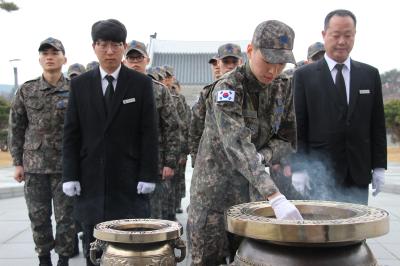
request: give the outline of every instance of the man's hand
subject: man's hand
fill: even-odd
[[[68,182],[63,183],[63,187],[62,187],[64,194],[65,194],[70,197],[77,196],[79,196],[81,191],[80,181],[70,181]]]
[[[269,203],[270,201],[271,206],[274,211],[275,215],[278,220],[303,220],[303,219],[298,209],[289,201],[288,201],[284,195],[280,194],[281,195],[271,197]]]
[[[306,188],[310,188],[309,180],[309,176],[307,172],[305,171],[297,171],[292,174],[292,183],[296,190],[302,194],[304,194],[306,190]]]
[[[140,194],[148,194],[153,192],[155,188],[155,183],[141,182],[139,182],[137,188],[137,193]]]
[[[15,166],[14,177],[15,180],[20,183],[25,180],[25,178],[23,166]]]
[[[372,177],[372,187],[374,190],[372,194],[374,196],[376,196],[382,189],[385,183],[385,169],[383,168],[376,168],[373,170]]]
[[[172,168],[165,166],[164,168],[163,166],[162,175],[162,180],[170,180],[174,175],[174,170]]]

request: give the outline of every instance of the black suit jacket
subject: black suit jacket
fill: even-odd
[[[295,106],[298,135],[298,152],[303,155],[312,156],[311,160],[319,160],[331,168],[335,178],[352,178],[357,185],[365,185],[371,182],[371,169],[378,168],[386,168],[387,164],[385,120],[384,115],[380,75],[377,69],[366,64],[351,60],[350,77],[350,100],[347,111],[341,103],[338,92],[325,59],[321,59],[317,62],[302,67],[294,72],[294,84]]]
[[[137,181],[154,182],[158,176],[157,166],[158,160],[158,138],[156,112],[151,79],[144,75],[129,69],[122,65],[118,78],[111,109],[107,117],[105,111],[100,72],[98,68],[78,76],[71,81],[71,90],[64,128],[63,149],[63,182],[72,181],[79,181],[82,189],[81,194],[77,199],[76,212],[79,220],[88,224],[93,224],[106,220],[127,218],[144,217],[148,215],[147,196],[137,194]]]

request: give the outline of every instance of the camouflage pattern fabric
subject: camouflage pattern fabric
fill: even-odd
[[[62,190],[62,183],[61,174],[35,174],[25,173],[24,193],[31,223],[31,227],[35,244],[35,249],[39,256],[46,255],[54,248],[57,254],[70,257],[73,254],[75,238],[75,222],[73,218],[73,199],[65,195]],[[54,216],[57,224],[55,238],[53,236],[53,231],[50,217],[52,214],[52,202],[54,206]]]
[[[180,141],[179,120],[174,101],[167,87],[153,79],[153,88],[155,99],[158,116],[159,134],[159,172],[161,176],[164,167],[170,167],[176,171],[177,165],[177,159],[180,153]],[[150,199],[151,213],[151,217],[155,219],[168,219],[167,208],[168,210],[168,202],[173,201],[172,194],[171,185],[169,180],[162,180],[156,184],[156,189],[152,194]]]
[[[224,226],[220,225],[219,231],[212,234],[207,233],[207,218],[210,213],[221,215],[219,220],[223,221],[223,212],[231,206],[250,201],[249,188],[254,188],[264,199],[279,190],[265,170],[265,165],[258,161],[257,152],[261,152],[269,163],[277,162],[284,166],[287,161],[285,154],[275,153],[284,148],[288,153],[294,150],[296,132],[291,85],[291,81],[285,76],[280,76],[268,85],[261,85],[251,72],[250,67],[246,64],[223,76],[217,83],[206,100],[206,115],[204,132],[200,142],[191,184],[189,216],[190,237],[192,252],[193,265],[205,265],[209,257],[204,259],[204,254],[209,253],[207,250],[221,251],[226,250],[227,243],[221,241],[221,235],[225,234]],[[233,93],[234,97],[227,101],[220,101],[219,95]],[[219,259],[230,254],[223,253]]]
[[[64,116],[68,102],[70,81],[62,76],[55,87],[48,83],[41,77],[24,83],[17,91],[11,106],[10,116],[10,151],[13,158],[13,165],[18,166],[23,165],[25,172],[32,173],[61,173],[61,154]]]
[[[241,51],[241,49],[239,45],[231,43],[226,43],[228,44],[221,45],[218,49],[217,57],[220,59],[222,59],[228,57],[234,57],[240,59],[242,58]]]
[[[55,86],[52,86],[41,77],[24,83],[16,93],[11,106],[10,115],[10,149],[14,166],[23,166],[25,174],[25,197],[28,208],[34,240],[36,245],[36,251],[41,255],[46,255],[54,247],[59,255],[70,256],[73,252],[75,232],[74,222],[72,214],[72,199],[67,197],[62,191],[61,172],[61,155],[64,115],[67,107],[69,94],[69,80],[62,76]],[[51,225],[52,201],[54,206],[54,213],[57,225],[56,236],[54,241]]]
[[[201,91],[198,99],[192,108],[192,114],[190,122],[189,131],[189,138],[188,143],[190,155],[191,155],[192,167],[194,167],[200,141],[202,135],[204,130],[204,122],[206,114],[206,106],[205,102],[208,94],[214,85],[214,82],[212,84],[205,86]]]

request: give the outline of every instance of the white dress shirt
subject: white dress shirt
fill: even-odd
[[[342,74],[344,78],[346,88],[346,92],[347,104],[349,104],[350,81],[350,61],[351,63],[350,58],[349,56],[342,64],[344,64],[342,71]],[[324,56],[329,68],[331,72],[331,77],[332,75],[333,82],[335,82],[336,74],[337,74],[337,70],[335,67],[338,62],[337,62],[332,59],[325,53],[325,55]]]
[[[100,65],[99,67],[101,76],[101,80],[102,86],[103,95],[105,95],[105,92],[108,85],[108,81],[106,78],[107,75],[109,75]],[[121,65],[119,65],[119,66],[113,73],[109,74],[114,77],[113,83],[114,91],[115,93],[117,82],[117,81],[121,67]]]

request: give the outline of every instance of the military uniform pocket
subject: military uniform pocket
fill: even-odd
[[[41,141],[32,142],[28,141],[27,140],[24,144],[24,149],[27,150],[35,150],[39,149],[39,148],[41,145]]]

